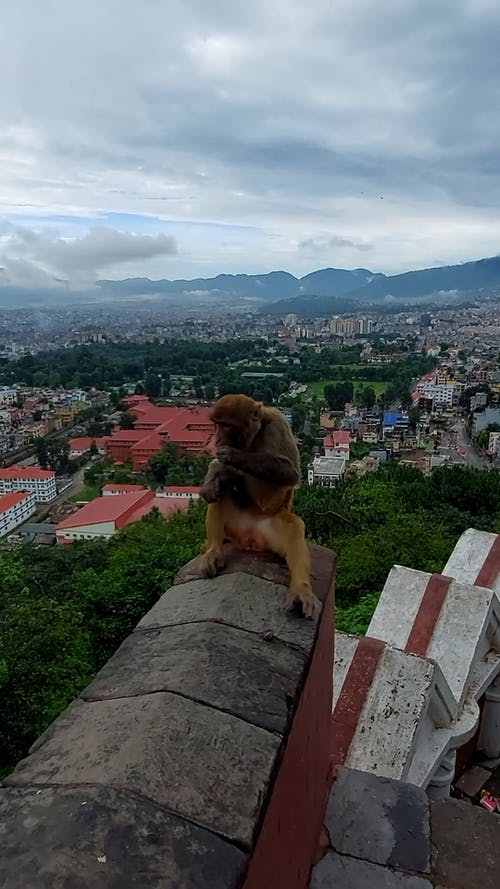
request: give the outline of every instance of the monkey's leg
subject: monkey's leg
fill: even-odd
[[[301,518],[284,510],[271,520],[272,524],[272,530],[269,539],[269,544],[272,548],[286,559],[290,574],[290,581],[287,599],[287,609],[291,610],[298,599],[301,603],[304,616],[308,618],[315,618],[321,613],[321,604],[313,592],[310,577],[310,556],[305,537],[305,526]]]
[[[205,551],[202,557],[202,571],[205,576],[210,577],[215,577],[224,567],[223,547],[224,539],[225,510],[223,502],[211,503],[207,508],[206,519],[206,526],[207,538],[205,546]]]

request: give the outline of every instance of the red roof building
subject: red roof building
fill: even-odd
[[[113,461],[123,463],[130,461],[136,471],[144,470],[153,456],[161,451],[165,443],[170,442],[189,453],[197,454],[207,451],[214,454],[213,436],[214,428],[209,416],[209,408],[201,406],[197,407],[178,407],[172,406],[158,407],[143,396],[136,396],[141,400],[130,403],[130,412],[136,416],[135,428],[131,430],[120,430],[112,434],[107,441],[107,450]]]
[[[349,458],[350,452],[351,434],[345,430],[335,430],[323,438],[323,444],[325,451],[325,456],[339,456]]]
[[[90,451],[93,442],[96,446],[99,453],[106,453],[107,437],[99,437],[95,438],[89,437],[77,437],[69,439],[69,445],[70,449],[69,454],[69,459],[74,459],[79,457]]]
[[[25,491],[4,494],[0,496],[0,537],[6,535],[28,519],[36,510],[35,498],[33,493]]]
[[[24,491],[28,491],[34,494],[36,502],[49,502],[55,498],[57,494],[55,476],[55,472],[51,470],[46,470],[36,467],[13,466],[8,468],[0,469],[0,495],[15,492]]]
[[[138,490],[126,492],[117,491],[121,486],[111,485],[112,491],[90,502],[60,522],[56,528],[56,539],[59,544],[66,544],[83,539],[109,538],[124,527],[141,519],[155,508],[164,516],[169,516],[178,511],[184,511],[188,509],[191,498],[187,496],[182,498],[176,497],[156,496],[154,492],[140,486],[122,486],[125,488],[138,488]],[[109,496],[113,493],[118,496]]]

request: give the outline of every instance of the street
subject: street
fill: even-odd
[[[456,437],[456,447],[458,452],[469,466],[480,469],[490,469],[491,465],[488,460],[478,453],[470,441],[464,421],[459,421],[451,428]]]

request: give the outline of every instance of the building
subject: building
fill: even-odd
[[[81,437],[77,438],[71,438],[69,441],[69,459],[75,459],[80,458],[89,452],[93,443],[97,448],[97,450],[100,455],[104,455],[106,452],[107,437],[91,438],[93,437]]]
[[[95,499],[61,521],[56,528],[56,539],[58,544],[69,544],[76,540],[91,539],[109,539],[117,532],[126,526],[141,519],[155,508],[167,518],[177,511],[187,511],[192,498],[190,495],[180,496],[157,495],[152,491],[141,486],[127,485],[123,486],[109,485],[102,496]]]
[[[492,407],[487,407],[481,412],[474,415],[473,430],[475,435],[491,425],[497,424],[500,425],[500,408]]]
[[[165,444],[170,443],[189,453],[199,454],[205,451],[213,452],[212,440],[214,428],[209,416],[209,408],[201,406],[189,408],[172,406],[158,407],[143,396],[134,396],[125,400],[136,419],[134,430],[117,430],[107,439],[106,448],[112,460],[119,463],[131,462],[135,471],[144,470],[153,456],[161,452]]]
[[[0,496],[0,538],[11,532],[17,527],[27,520],[36,510],[35,498],[33,494],[25,491],[4,494]]]
[[[389,411],[384,413],[383,422],[383,437],[385,438],[387,434],[396,432],[403,433],[409,429],[409,417],[407,411]]]
[[[351,437],[348,431],[342,429],[340,430],[335,430],[323,439],[323,444],[326,457],[340,457],[349,460],[350,454],[350,449]]]
[[[314,484],[325,486],[334,486],[342,477],[346,471],[347,461],[344,457],[324,456],[316,456],[309,465],[308,470],[308,485]]]
[[[0,404],[9,404],[11,405],[15,403],[17,399],[17,390],[14,388],[6,386],[0,386]]]
[[[37,503],[48,503],[55,499],[57,492],[55,477],[55,472],[51,470],[46,470],[35,467],[13,466],[8,468],[0,469],[0,495],[10,493],[23,491],[32,493]]]
[[[145,491],[144,485],[138,484],[127,484],[107,483],[102,488],[102,496],[114,496],[127,494],[131,494]]]

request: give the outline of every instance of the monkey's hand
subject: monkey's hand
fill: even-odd
[[[230,466],[236,473],[239,469],[241,474],[243,474],[244,453],[241,450],[227,446],[217,449],[217,459],[226,466]]]

